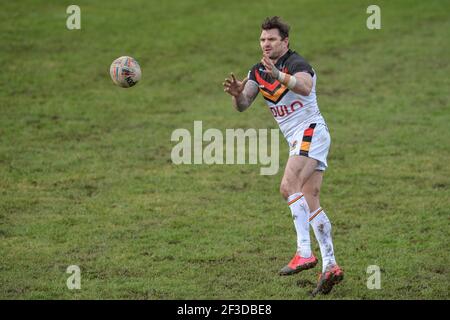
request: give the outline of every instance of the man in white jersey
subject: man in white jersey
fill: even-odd
[[[291,275],[315,267],[318,261],[311,251],[309,225],[311,224],[320,247],[322,259],[322,272],[313,295],[319,293],[328,294],[333,286],[343,279],[343,271],[337,264],[335,259],[331,234],[331,223],[320,205],[319,196],[324,171],[327,167],[327,156],[330,145],[330,136],[325,121],[318,108],[315,88],[317,77],[316,73],[306,60],[295,52],[289,49],[289,26],[278,17],[271,17],[264,20],[261,27],[260,45],[263,53],[260,63],[254,65],[245,79],[241,81],[237,80],[233,74],[224,81],[224,91],[231,95],[233,105],[240,113],[250,106],[260,92],[290,146],[290,154],[281,183],[280,191],[291,210],[297,235],[297,252],[289,263],[280,270],[280,275]]]

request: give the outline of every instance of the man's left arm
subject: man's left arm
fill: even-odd
[[[293,75],[293,76],[286,74],[279,76],[278,78],[282,84],[286,85],[287,87],[295,93],[305,96],[309,96],[311,92],[313,84],[313,80],[311,75],[309,73],[305,72],[298,72]],[[294,77],[296,81],[293,81],[289,78]],[[283,81],[279,79],[282,77]],[[281,73],[283,72],[279,71],[281,75]],[[291,83],[291,85],[288,84]]]

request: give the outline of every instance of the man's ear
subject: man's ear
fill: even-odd
[[[289,47],[289,37],[287,37],[283,39],[283,42],[285,42],[287,47]]]

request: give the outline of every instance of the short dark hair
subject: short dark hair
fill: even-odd
[[[286,39],[284,38],[289,37],[289,34],[290,26],[286,23],[278,16],[275,16],[271,17],[267,17],[263,22],[260,29],[265,30],[274,29],[278,29],[281,39]]]

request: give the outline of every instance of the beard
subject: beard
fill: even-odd
[[[269,54],[268,57],[273,60],[275,60],[279,58],[280,56],[280,50],[276,50],[272,49]]]
[[[273,53],[269,55],[269,58],[273,60],[277,59],[278,57],[279,59],[279,55],[277,53]]]

